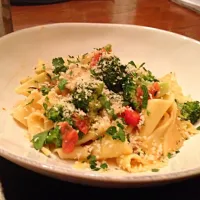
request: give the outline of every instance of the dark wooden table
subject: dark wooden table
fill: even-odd
[[[188,10],[166,0],[101,0],[97,1],[93,0],[87,1],[77,0],[67,2],[49,5],[33,6],[13,6],[12,9],[14,28],[16,30],[38,25],[61,22],[85,22],[108,23],[134,24],[154,27],[182,34],[195,39],[200,40],[200,16],[192,11]],[[4,187],[7,200],[30,200],[47,199],[62,200],[72,198],[68,196],[71,196],[76,199],[78,198],[83,199],[114,199],[117,197],[123,198],[140,199],[153,197],[155,199],[182,199],[183,197],[193,199],[200,199],[200,177],[193,178],[179,183],[175,183],[160,187],[133,189],[105,189],[95,188],[77,185],[52,179],[24,169],[0,157],[0,178]]]
[[[68,2],[49,5],[31,6],[13,6],[12,8],[14,28],[16,30],[37,25],[61,22],[84,22],[107,23],[135,24],[153,27],[162,29],[182,34],[195,39],[200,40],[200,15],[196,13],[185,8],[179,6],[173,3],[169,0],[73,0]]]

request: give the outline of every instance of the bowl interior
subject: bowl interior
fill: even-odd
[[[143,27],[133,26],[95,24],[55,24],[44,26],[36,27],[13,33],[0,39],[0,85],[2,89],[0,101],[1,106],[0,111],[0,152],[5,158],[8,154],[13,158],[20,158],[22,165],[28,160],[40,163],[40,167],[45,171],[45,167],[54,171],[59,170],[66,174],[71,173],[77,174],[77,176],[97,176],[105,178],[111,178],[115,180],[118,178],[125,180],[132,179],[133,182],[137,176],[142,180],[146,177],[154,179],[155,176],[166,176],[170,174],[173,176],[184,171],[200,168],[200,150],[199,146],[200,140],[200,136],[197,135],[186,141],[180,152],[175,158],[171,159],[168,166],[161,169],[159,173],[146,172],[137,174],[130,174],[114,170],[100,175],[96,172],[73,169],[73,162],[60,160],[56,158],[52,159],[47,158],[43,155],[30,147],[30,144],[25,136],[26,130],[19,126],[12,118],[9,111],[16,102],[25,97],[15,94],[14,90],[22,78],[27,76],[33,74],[33,69],[39,59],[51,62],[52,58],[60,56],[73,55],[81,54],[90,51],[94,48],[98,48],[107,44],[112,44],[114,53],[124,62],[132,60],[137,63],[146,62],[146,68],[150,70],[158,77],[170,72],[175,72],[179,83],[182,87],[185,94],[189,94],[195,99],[200,100],[200,93],[198,92],[200,81],[199,77],[200,71],[200,45],[197,41],[178,35],[154,29]]]

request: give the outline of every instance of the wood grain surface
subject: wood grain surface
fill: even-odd
[[[12,6],[12,14],[13,18],[14,30],[17,30],[38,25],[62,22],[82,22],[105,23],[109,23],[132,24],[148,26],[162,29],[178,33],[195,39],[200,40],[200,15],[194,12],[175,4],[168,0],[73,0],[62,3],[52,4],[48,5],[26,6]]]

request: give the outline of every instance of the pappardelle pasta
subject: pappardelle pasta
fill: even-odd
[[[47,155],[51,152],[57,155],[62,159],[73,160],[77,162],[84,163],[92,170],[99,171],[104,171],[109,170],[109,160],[113,162],[121,169],[130,172],[139,172],[151,170],[155,173],[160,168],[167,164],[168,159],[175,155],[183,144],[184,140],[188,139],[192,135],[198,133],[198,129],[193,125],[200,119],[200,103],[183,94],[181,87],[179,86],[174,73],[170,73],[160,78],[156,78],[152,73],[144,67],[144,63],[138,66],[132,60],[126,64],[122,64],[119,58],[113,54],[111,45],[107,45],[88,53],[77,56],[58,57],[53,59],[51,65],[40,60],[35,70],[35,75],[22,80],[20,85],[16,89],[16,93],[26,96],[24,100],[14,107],[12,114],[14,118],[26,127],[33,147]]]

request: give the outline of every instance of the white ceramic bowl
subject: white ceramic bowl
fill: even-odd
[[[86,170],[74,169],[73,162],[60,160],[58,158],[52,159],[46,157],[42,154],[31,148],[30,144],[24,135],[26,131],[13,120],[10,114],[10,110],[17,100],[24,98],[14,93],[15,87],[19,84],[19,80],[27,75],[33,74],[33,68],[39,59],[50,61],[53,57],[70,55],[84,53],[90,51],[95,47],[101,47],[108,43],[113,44],[113,51],[124,61],[134,60],[137,63],[145,62],[147,67],[157,76],[163,75],[172,71],[176,73],[179,82],[182,87],[185,94],[191,94],[193,98],[200,100],[199,86],[200,82],[199,76],[200,72],[200,43],[194,40],[183,36],[160,30],[146,27],[127,25],[95,24],[72,24],[57,24],[35,27],[15,32],[0,39],[0,85],[1,89],[0,108],[0,155],[5,158],[24,167],[43,174],[57,178],[74,182],[92,185],[118,187],[137,186],[165,182],[189,177],[200,173],[200,135],[196,135],[185,143],[179,154],[174,158],[170,159],[169,165],[156,173],[150,172],[131,174],[119,171],[111,171],[104,173],[95,172]],[[1,109],[6,107],[6,110]]]

